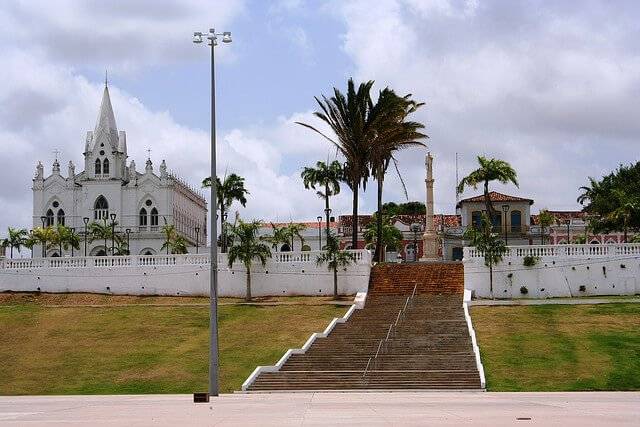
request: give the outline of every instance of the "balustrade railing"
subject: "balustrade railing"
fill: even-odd
[[[508,246],[506,251],[503,257],[517,258],[521,258],[529,256],[535,257],[574,258],[597,257],[610,257],[621,256],[640,255],[640,244],[636,243],[630,243],[626,244],[582,244],[560,245],[534,245]],[[464,259],[468,259],[484,258],[483,252],[473,247],[464,247]]]

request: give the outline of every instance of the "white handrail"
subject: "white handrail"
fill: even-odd
[[[640,255],[640,243],[626,243],[622,244],[578,244],[538,245],[516,245],[508,246],[504,255],[505,258],[521,258],[529,256],[538,257],[563,258],[579,258],[610,257],[624,255]],[[473,247],[465,247],[463,251],[463,256],[465,260],[476,259],[484,258],[483,252]]]

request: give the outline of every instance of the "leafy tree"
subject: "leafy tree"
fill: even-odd
[[[474,227],[470,227],[465,231],[464,238],[470,241],[470,245],[473,246],[483,254],[485,265],[489,267],[490,277],[490,293],[493,297],[493,266],[502,261],[503,256],[507,249],[504,240],[502,240],[498,233],[492,233],[491,219],[484,213],[481,218],[481,225],[480,230]]]
[[[614,188],[612,196],[616,201],[616,208],[607,214],[607,219],[609,219],[613,222],[621,225],[623,232],[624,243],[627,243],[627,237],[629,225],[634,215],[637,215],[640,210],[640,198],[631,195],[618,188]]]
[[[63,248],[65,251],[72,247],[77,250],[78,250],[80,246],[80,241],[79,236],[72,231],[71,228],[61,224],[58,224],[55,228],[55,234],[54,239],[52,243],[57,245],[61,256],[63,255]]]
[[[166,254],[186,254],[187,252],[186,240],[180,235],[178,233],[174,225],[172,224],[166,224],[161,227],[161,231],[164,235],[164,242],[160,250],[166,250]]]
[[[352,213],[352,247],[357,248],[358,230],[358,195],[360,187],[366,190],[366,184],[370,174],[370,159],[369,154],[371,143],[375,136],[375,129],[369,116],[371,104],[370,91],[374,81],[359,84],[357,91],[353,79],[348,79],[346,96],[335,87],[331,98],[322,95],[322,99],[314,98],[321,109],[313,114],[327,124],[332,130],[334,137],[330,137],[313,126],[301,122],[297,123],[316,132],[333,144],[346,160],[344,168],[344,178],[353,192]]]
[[[88,229],[90,237],[90,241],[93,242],[97,240],[103,240],[105,252],[105,256],[108,255],[108,250],[107,241],[113,237],[112,228],[112,224],[108,223],[106,219],[103,219],[101,222],[95,221],[89,224]],[[114,228],[118,223],[116,220],[114,223]]]
[[[321,265],[326,264],[329,270],[333,271],[334,291],[334,299],[338,299],[338,285],[337,272],[339,268],[345,268],[355,261],[355,255],[352,253],[344,250],[340,250],[338,238],[330,234],[326,245],[324,248],[324,252],[317,257],[317,265]]]
[[[404,183],[397,167],[396,152],[414,146],[425,146],[417,140],[428,137],[419,131],[425,128],[423,124],[406,120],[408,116],[416,111],[423,104],[411,100],[411,94],[403,97],[396,95],[393,90],[386,88],[380,92],[377,102],[371,109],[370,115],[373,126],[376,130],[374,139],[372,140],[369,157],[370,167],[377,184],[377,211],[382,212],[382,199],[384,179],[388,166],[393,163],[403,185]],[[376,259],[380,263],[383,259],[382,215],[377,215]]]
[[[7,238],[0,241],[0,245],[5,248],[10,248],[10,258],[13,258],[13,248],[17,249],[20,254],[20,252],[22,247],[26,245],[29,235],[26,229],[20,229],[16,228],[8,227],[8,231]]]
[[[234,237],[235,244],[230,249],[228,255],[228,264],[231,269],[237,260],[244,264],[246,271],[246,301],[252,300],[251,289],[251,267],[252,263],[255,259],[259,260],[263,267],[265,266],[268,258],[271,258],[271,252],[268,246],[260,241],[258,237],[258,232],[262,224],[260,221],[245,222],[238,218],[237,223],[231,228],[230,232]]]
[[[305,241],[303,235],[302,237],[302,232],[306,229],[306,225],[300,223],[296,223],[290,222],[286,227],[286,235],[290,238],[291,244],[291,249],[293,252],[294,246],[294,239],[297,238],[299,239],[301,248],[303,246]]]
[[[540,211],[538,218],[539,225],[541,229],[541,244],[544,245],[545,243],[545,239],[544,234],[545,228],[549,227],[555,223],[555,217],[545,208]]]
[[[271,221],[270,225],[272,229],[272,234],[270,235],[260,237],[260,239],[267,242],[271,244],[271,247],[277,251],[279,246],[284,244],[291,245],[291,238],[289,230],[287,226],[279,227],[272,222]]]
[[[230,208],[234,201],[238,201],[245,208],[247,201],[246,197],[249,193],[244,186],[244,178],[234,173],[233,173],[223,178],[222,182],[219,177],[216,177],[217,188],[216,186],[217,209],[220,213],[220,230],[222,235],[226,226],[224,219],[225,214]],[[204,179],[202,183],[203,187],[211,187],[211,177],[209,177]],[[222,242],[222,252],[227,252],[227,242]]]
[[[381,251],[382,257],[380,262],[384,262],[384,253],[386,249],[390,247],[397,248],[403,240],[402,232],[395,227],[391,222],[391,218],[385,214],[382,219],[382,244],[385,250]],[[377,213],[373,215],[372,219],[365,228],[364,235],[365,242],[369,244],[375,241],[377,246],[378,227],[379,223],[376,218],[378,214]]]
[[[456,191],[460,194],[464,191],[465,187],[470,187],[477,189],[478,185],[483,184],[486,210],[492,225],[497,212],[493,207],[489,195],[489,183],[493,181],[498,181],[504,184],[511,182],[517,187],[519,186],[517,179],[517,174],[510,164],[502,160],[492,158],[488,159],[483,156],[478,156],[477,159],[480,167],[472,172],[461,180]]]
[[[329,217],[329,213],[330,205],[329,198],[340,193],[340,182],[344,177],[344,172],[341,163],[335,160],[329,164],[321,161],[316,162],[316,167],[305,167],[301,174],[305,188],[308,189],[310,188],[316,190],[316,186],[325,190],[316,192],[319,197],[325,200],[326,228],[327,238],[330,232]]]
[[[51,227],[36,227],[31,234],[29,241],[26,245],[33,247],[38,242],[44,250],[45,255],[46,257],[46,251],[50,249],[53,245],[56,239],[56,234],[55,230]]]

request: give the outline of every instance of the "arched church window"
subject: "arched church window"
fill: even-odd
[[[49,227],[54,225],[54,214],[52,210],[50,208],[46,213],[45,227]]]
[[[158,212],[156,208],[155,207],[151,210],[150,217],[151,217],[150,220],[151,226],[158,226]]]
[[[109,161],[108,159],[104,159],[102,168],[104,176],[109,174],[109,167],[110,169]]]
[[[96,200],[94,207],[94,219],[97,220],[108,219],[108,203],[105,197],[101,195]]]
[[[60,225],[65,225],[65,213],[63,209],[60,209],[57,213],[57,224]]]
[[[148,220],[147,211],[145,208],[142,208],[139,212],[139,225],[141,226],[145,226],[148,224]]]
[[[95,175],[101,175],[102,171],[101,165],[101,161],[98,159],[96,159],[95,164]]]

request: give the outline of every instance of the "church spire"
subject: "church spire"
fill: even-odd
[[[98,117],[94,133],[96,141],[104,137],[106,137],[108,141],[112,146],[117,147],[118,141],[118,133],[109,93],[106,77],[105,74],[105,85],[102,100]]]

